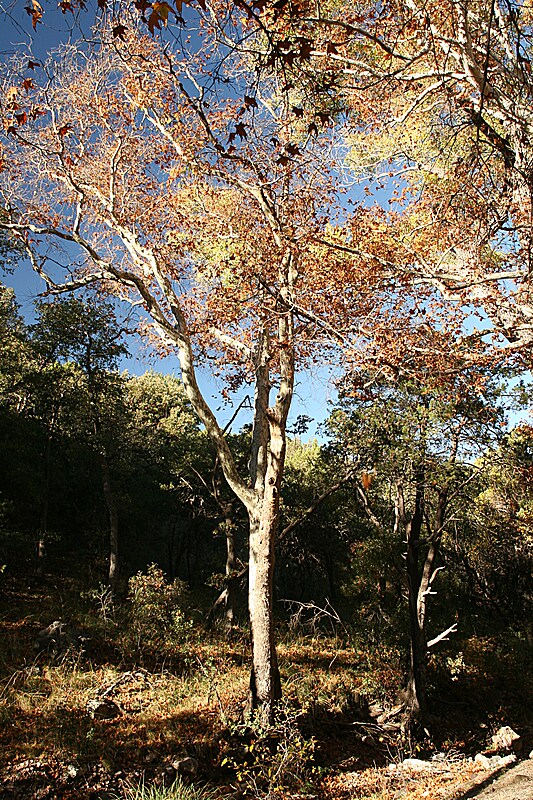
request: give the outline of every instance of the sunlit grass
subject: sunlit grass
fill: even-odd
[[[247,724],[243,725],[243,704],[249,684],[249,641],[245,627],[229,640],[215,631],[207,631],[198,622],[187,631],[187,640],[167,646],[140,664],[118,647],[119,624],[104,626],[84,608],[70,604],[72,624],[89,631],[92,646],[86,653],[72,651],[59,663],[33,650],[34,635],[55,616],[44,608],[36,615],[36,598],[31,596],[32,614],[21,611],[20,621],[0,608],[0,634],[10,644],[0,656],[0,748],[7,766],[35,758],[45,763],[72,764],[97,776],[99,766],[110,780],[114,774],[145,776],[145,782],[132,784],[117,798],[128,800],[215,800],[216,788],[205,789],[177,783],[166,789],[157,778],[172,760],[184,754],[194,756],[200,763],[200,778],[211,786],[223,785],[226,794],[237,789],[263,795],[276,759],[283,755],[281,742],[292,745],[285,762],[298,779],[289,791],[289,779],[282,778],[276,786],[276,799],[302,792],[309,779],[312,793],[336,800],[353,797],[369,800],[389,800],[396,790],[406,791],[406,800],[418,800],[403,776],[387,773],[387,762],[397,759],[383,748],[394,747],[393,734],[377,737],[374,746],[362,746],[357,725],[369,702],[390,708],[402,678],[402,657],[395,643],[379,645],[345,629],[342,636],[305,634],[280,628],[279,658],[286,712],[298,718],[293,728],[302,738],[276,737],[277,747],[269,752],[270,742],[259,750]],[[520,641],[495,635],[486,639],[465,638],[453,661],[458,680],[451,686],[461,701],[467,692],[483,692],[485,715],[493,705],[494,720],[499,721],[501,697],[506,699],[505,719],[520,718],[521,708],[529,708],[526,681],[503,686],[510,665],[526,677],[528,652]],[[92,719],[87,702],[104,697],[114,701],[121,711],[113,719]],[[447,707],[442,731],[450,747],[467,748],[449,724],[453,704]],[[432,665],[432,678],[440,680],[449,700],[449,657],[441,676]],[[458,720],[472,731],[472,719]],[[307,743],[317,742],[311,754]],[[298,769],[291,769],[293,755]]]
[[[116,796],[116,800],[216,800],[217,794],[212,790],[202,787],[184,784],[179,778],[169,787],[151,785],[149,786],[142,783],[135,785],[126,786],[122,794]]]

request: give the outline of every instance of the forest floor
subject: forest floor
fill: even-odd
[[[401,677],[401,654],[397,647],[346,631],[292,630],[285,620],[279,627],[279,656],[285,695],[278,725],[264,737],[243,722],[243,704],[248,682],[248,644],[246,631],[237,630],[228,641],[219,631],[207,631],[199,619],[183,632],[179,647],[154,649],[99,597],[83,593],[73,579],[26,580],[3,577],[0,589],[0,800],[69,800],[149,797],[134,788],[143,783],[155,786],[150,799],[186,798],[164,786],[200,786],[203,800],[222,798],[293,798],[297,800],[455,800],[476,795],[496,771],[496,758],[488,766],[474,756],[483,752],[491,759],[491,735],[504,724],[521,734],[523,757],[533,748],[533,690],[531,650],[524,640],[507,632],[469,636],[431,668],[432,719],[428,736],[409,747],[402,738],[394,706]],[[71,646],[36,652],[35,643],[40,630],[59,618],[67,624]]]

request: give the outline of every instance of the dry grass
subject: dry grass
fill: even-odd
[[[236,774],[223,765],[234,764],[251,743],[235,736],[248,683],[248,638],[245,630],[229,641],[200,627],[190,629],[180,644],[173,643],[158,653],[147,652],[140,663],[128,652],[127,633],[119,614],[104,618],[95,608],[79,600],[80,592],[74,584],[36,586],[30,590],[12,582],[0,600],[0,746],[6,766],[0,770],[0,789],[29,764],[34,773],[41,764],[42,782],[52,785],[69,769],[79,775],[67,789],[38,797],[110,798],[114,789],[123,797],[126,785],[137,787],[146,779],[146,792],[158,789],[153,798],[166,797],[162,775],[173,759],[186,755],[194,757],[199,763],[199,780],[223,794],[232,794],[238,786]],[[360,722],[368,700],[391,703],[400,678],[401,655],[394,649],[367,647],[355,638],[328,636],[300,636],[280,630],[279,656],[287,708],[297,709],[298,722],[305,737],[315,739],[314,758],[298,791],[276,786],[275,798],[314,796],[368,800],[390,800],[400,792],[404,800],[451,798],[455,787],[463,786],[473,769],[467,760],[458,764],[454,775],[411,776],[389,770],[386,765],[406,755],[396,747],[393,733],[377,736],[372,744],[362,742]],[[520,650],[507,660],[512,670],[521,665],[520,680],[511,685],[500,651],[492,642],[470,642],[465,648],[466,667],[453,686],[458,702],[434,725],[440,747],[482,748],[482,738],[490,733],[490,724],[513,723],[531,698],[525,696],[527,678],[526,659]],[[32,649],[38,630],[64,614],[65,608],[71,609],[68,621],[91,632],[90,648],[85,652],[70,651],[58,664]],[[92,719],[87,709],[89,701],[105,696],[121,709],[114,719]],[[480,729],[470,706],[462,706],[477,690],[477,681],[485,703],[482,717],[488,727]],[[486,683],[502,687],[507,674],[506,692],[491,696]],[[257,795],[265,792],[260,781],[254,784]],[[302,745],[302,757],[308,757],[310,750]],[[13,790],[12,797],[31,797]]]

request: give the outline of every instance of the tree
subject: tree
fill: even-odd
[[[123,498],[121,516],[132,546],[133,565],[135,570],[153,562],[159,563],[171,578],[180,577],[193,586],[199,580],[206,580],[215,558],[209,551],[218,512],[203,484],[203,475],[212,471],[213,457],[208,437],[199,429],[198,420],[186,398],[182,385],[177,377],[150,372],[128,379],[125,386],[125,401],[128,423],[121,446],[121,459],[118,471],[119,490]]]
[[[53,366],[55,375],[60,369],[59,360],[73,363],[82,371],[87,395],[87,412],[92,438],[98,457],[101,473],[103,490],[109,518],[109,542],[110,548],[108,578],[111,589],[116,589],[118,576],[119,538],[117,505],[113,488],[108,453],[108,441],[116,432],[111,433],[116,416],[113,411],[122,390],[121,382],[113,372],[119,358],[127,352],[121,340],[124,331],[117,325],[111,305],[102,303],[96,308],[75,298],[37,305],[37,322],[32,329],[32,343],[42,362]],[[55,425],[57,408],[52,417],[45,458],[46,470],[46,486],[49,481],[50,447]],[[46,530],[47,502],[45,502],[41,525],[41,536]],[[54,391],[55,400],[61,403],[61,395],[55,384]]]
[[[15,298],[14,291],[0,284],[0,400],[2,404],[16,405],[23,402],[23,398],[17,395],[17,388],[20,388],[22,375],[31,357],[28,344],[28,332],[21,316]]]
[[[523,630],[530,642],[532,637],[531,624],[531,584],[533,549],[531,534],[531,481],[532,471],[531,428],[526,424],[518,426],[505,436],[498,445],[490,448],[479,459],[479,474],[465,508],[467,524],[463,526],[462,536],[451,539],[448,545],[451,560],[455,561],[458,580],[466,585],[469,598],[479,607],[488,609],[492,615],[514,629]]]
[[[139,33],[136,16],[99,28],[92,41],[63,48],[61,58],[40,67],[21,59],[8,66],[4,81],[4,197],[10,216],[0,225],[23,242],[34,267],[47,281],[48,291],[57,293],[91,285],[134,305],[146,335],[178,353],[186,395],[212,441],[227,482],[247,510],[250,525],[249,604],[252,633],[251,702],[269,717],[280,690],[272,620],[272,579],[286,447],[286,427],[293,394],[295,370],[338,353],[339,346],[355,358],[370,343],[375,364],[389,343],[388,362],[402,361],[392,321],[408,336],[414,333],[404,290],[411,280],[394,282],[373,255],[354,258],[336,232],[335,215],[343,213],[338,201],[344,188],[334,148],[336,133],[328,129],[329,111],[310,122],[297,104],[300,95],[287,84],[288,70],[274,68],[285,45],[274,42],[277,55],[258,70],[247,45],[269,37],[259,24],[256,38],[233,6],[222,37],[218,18],[207,9],[198,35],[182,42],[165,39],[159,14],[152,24],[152,39]],[[246,382],[254,386],[253,419],[248,478],[238,469],[225,433],[197,384],[197,364],[207,365],[226,380],[225,395]],[[66,262],[70,281],[46,271],[46,241],[67,244]],[[295,56],[291,48],[282,61],[288,69]],[[342,245],[336,248],[324,243],[328,233]],[[304,59],[307,45],[301,41],[299,59]],[[235,41],[247,43],[244,52],[231,44]],[[258,21],[252,12],[249,22],[253,29]]]
[[[428,628],[429,599],[434,592],[434,584],[443,566],[439,562],[441,547],[450,520],[464,502],[464,490],[476,473],[470,456],[481,451],[497,432],[502,413],[497,406],[498,388],[488,375],[479,384],[470,370],[462,379],[455,379],[446,386],[427,380],[425,385],[412,380],[368,386],[368,374],[348,388],[343,406],[333,413],[328,428],[337,435],[336,448],[344,451],[346,457],[355,462],[360,475],[359,495],[362,509],[372,526],[374,535],[389,538],[391,531],[403,546],[403,572],[407,591],[409,638],[409,658],[404,697],[407,725],[426,723],[428,711],[426,668],[429,649],[457,629],[453,621],[446,630],[429,639]],[[388,568],[397,570],[402,561],[391,551]]]
[[[243,108],[211,91],[206,51],[197,54],[198,74],[193,74],[193,62],[174,59],[156,41],[114,30],[101,32],[102,44],[86,59],[80,49],[68,48],[44,72],[54,76],[43,90],[32,79],[27,96],[27,111],[21,111],[24,90],[13,87],[15,73],[11,68],[4,97],[15,122],[4,144],[7,165],[17,166],[17,188],[9,193],[11,217],[6,229],[19,234],[35,267],[43,274],[41,241],[52,238],[77,247],[82,259],[72,268],[73,280],[61,285],[46,277],[51,292],[93,284],[143,309],[166,346],[177,350],[187,397],[214,443],[226,480],[247,509],[250,523],[249,604],[253,644],[251,691],[252,703],[270,717],[280,688],[272,620],[272,582],[275,540],[285,453],[286,425],[293,392],[295,360],[320,327],[309,314],[297,322],[298,300],[307,305],[316,272],[316,259],[306,246],[310,233],[321,224],[316,212],[323,192],[313,153],[320,148],[309,139],[297,145],[297,118],[290,120],[274,101],[265,101],[265,113],[255,113],[260,99],[250,98]],[[196,365],[200,359],[219,370],[229,361],[229,383],[254,382],[254,417],[248,481],[239,473],[227,439],[197,384]],[[296,169],[293,159],[306,144],[308,150]],[[273,384],[278,389],[274,403],[269,403]],[[233,131],[226,142],[228,120]]]
[[[422,3],[400,0],[359,21],[329,5],[313,22],[318,41],[337,36],[326,63],[336,76],[336,90],[351,115],[352,167],[367,179],[379,174],[381,185],[389,188],[395,213],[386,216],[387,227],[396,244],[385,256],[392,275],[407,274],[436,288],[450,313],[459,306],[477,315],[478,337],[485,336],[490,322],[491,343],[508,352],[529,352],[532,339],[531,283],[533,124],[531,113],[532,87],[529,70],[531,55],[531,13],[523,5],[505,2],[483,2],[471,7],[454,1]],[[382,89],[372,106],[377,117],[360,117],[363,94],[374,84]],[[346,244],[356,255],[360,217],[355,213]],[[376,225],[383,221],[383,210],[376,206],[373,212]],[[373,247],[376,259],[384,254]]]

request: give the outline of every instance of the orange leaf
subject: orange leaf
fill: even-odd
[[[35,31],[36,29],[36,25],[41,19],[43,15],[43,10],[41,4],[36,0],[30,0],[30,4],[25,7],[26,12],[31,16],[32,20],[32,26]]]

